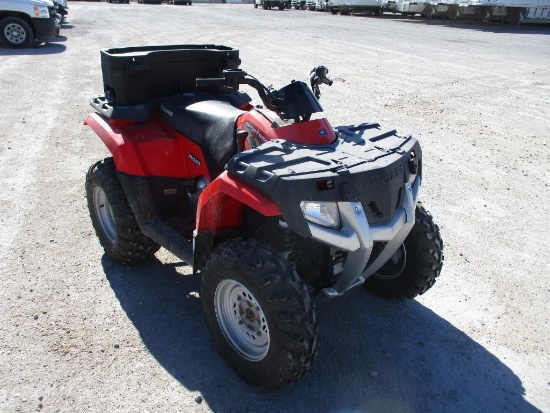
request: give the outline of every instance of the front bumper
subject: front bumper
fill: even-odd
[[[46,18],[34,18],[33,21],[36,32],[35,40],[41,42],[54,41],[56,37],[59,33],[60,26],[59,21],[56,17]]]
[[[373,274],[384,265],[402,244],[414,225],[415,219],[415,209],[421,177],[417,177],[413,184],[405,183],[403,188],[404,200],[397,214],[390,223],[369,225],[362,204],[358,202],[339,202],[338,206],[343,224],[341,230],[333,230],[308,222],[313,239],[326,244],[348,252],[342,272],[333,286],[322,290],[327,297],[338,297],[348,290],[363,283],[367,277]],[[373,250],[374,242],[385,242],[385,247],[375,260],[368,264],[371,255]]]

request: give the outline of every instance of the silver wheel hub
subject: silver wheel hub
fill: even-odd
[[[117,235],[116,230],[116,226],[114,220],[113,213],[105,192],[101,187],[97,186],[93,189],[93,203],[96,216],[107,239],[111,244],[115,243]]]
[[[13,44],[20,44],[24,42],[26,38],[26,34],[24,28],[18,24],[14,23],[10,23],[5,27],[4,32],[5,37]]]
[[[266,317],[259,303],[252,293],[242,284],[234,280],[228,279],[221,282],[216,289],[215,293],[214,302],[217,320],[221,330],[227,340],[236,352],[249,361],[260,361],[268,354],[270,339]]]
[[[405,268],[407,260],[407,255],[406,248],[403,243],[397,250],[383,266],[377,271],[373,275],[379,278],[387,280],[391,280],[399,277]]]

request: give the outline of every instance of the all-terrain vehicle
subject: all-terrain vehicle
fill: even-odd
[[[311,116],[322,111],[319,85],[332,83],[324,66],[315,67],[310,76],[311,91],[304,82],[294,81],[276,91],[240,69],[238,50],[218,45],[178,45],[108,49],[101,52],[105,94],[91,99],[95,111],[85,121],[107,146],[113,156],[91,165],[86,178],[86,194],[93,227],[107,255],[128,265],[150,257],[162,246],[193,267],[193,272],[201,275],[201,297],[205,319],[217,347],[242,377],[256,385],[278,388],[303,378],[314,360],[318,349],[318,328],[313,297],[339,297],[351,288],[362,284],[370,291],[389,298],[411,298],[430,289],[441,271],[443,258],[441,233],[428,212],[417,200],[423,169],[421,148],[417,139],[371,122],[333,128],[326,119]],[[239,91],[240,85],[249,85],[257,91],[263,105],[254,106],[248,94]]]

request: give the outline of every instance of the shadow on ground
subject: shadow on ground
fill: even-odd
[[[29,55],[40,55],[57,54],[62,53],[66,50],[66,46],[56,43],[46,43],[36,44],[28,48],[24,48],[20,49],[16,48],[12,48],[0,42],[0,56],[6,56]],[[64,42],[67,38],[63,36],[59,36],[56,40],[56,42]]]
[[[539,411],[524,399],[524,389],[518,377],[495,356],[462,332],[427,308],[415,301],[393,302],[379,300],[358,288],[339,299],[316,303],[320,324],[320,352],[312,369],[303,381],[281,390],[263,390],[244,383],[224,361],[215,349],[203,320],[200,299],[196,294],[201,287],[198,277],[180,275],[177,264],[163,264],[155,258],[129,270],[104,256],[103,265],[108,280],[124,310],[135,326],[148,350],[169,373],[189,390],[199,392],[214,412],[279,412],[283,411],[324,412],[532,412]]]

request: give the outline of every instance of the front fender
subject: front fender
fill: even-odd
[[[212,233],[227,229],[242,227],[243,209],[245,205],[255,210],[265,216],[278,216],[282,215],[280,209],[270,198],[241,180],[228,174],[229,172],[225,171],[204,190],[199,199],[197,214],[197,223],[196,227],[197,233],[205,232]]]

